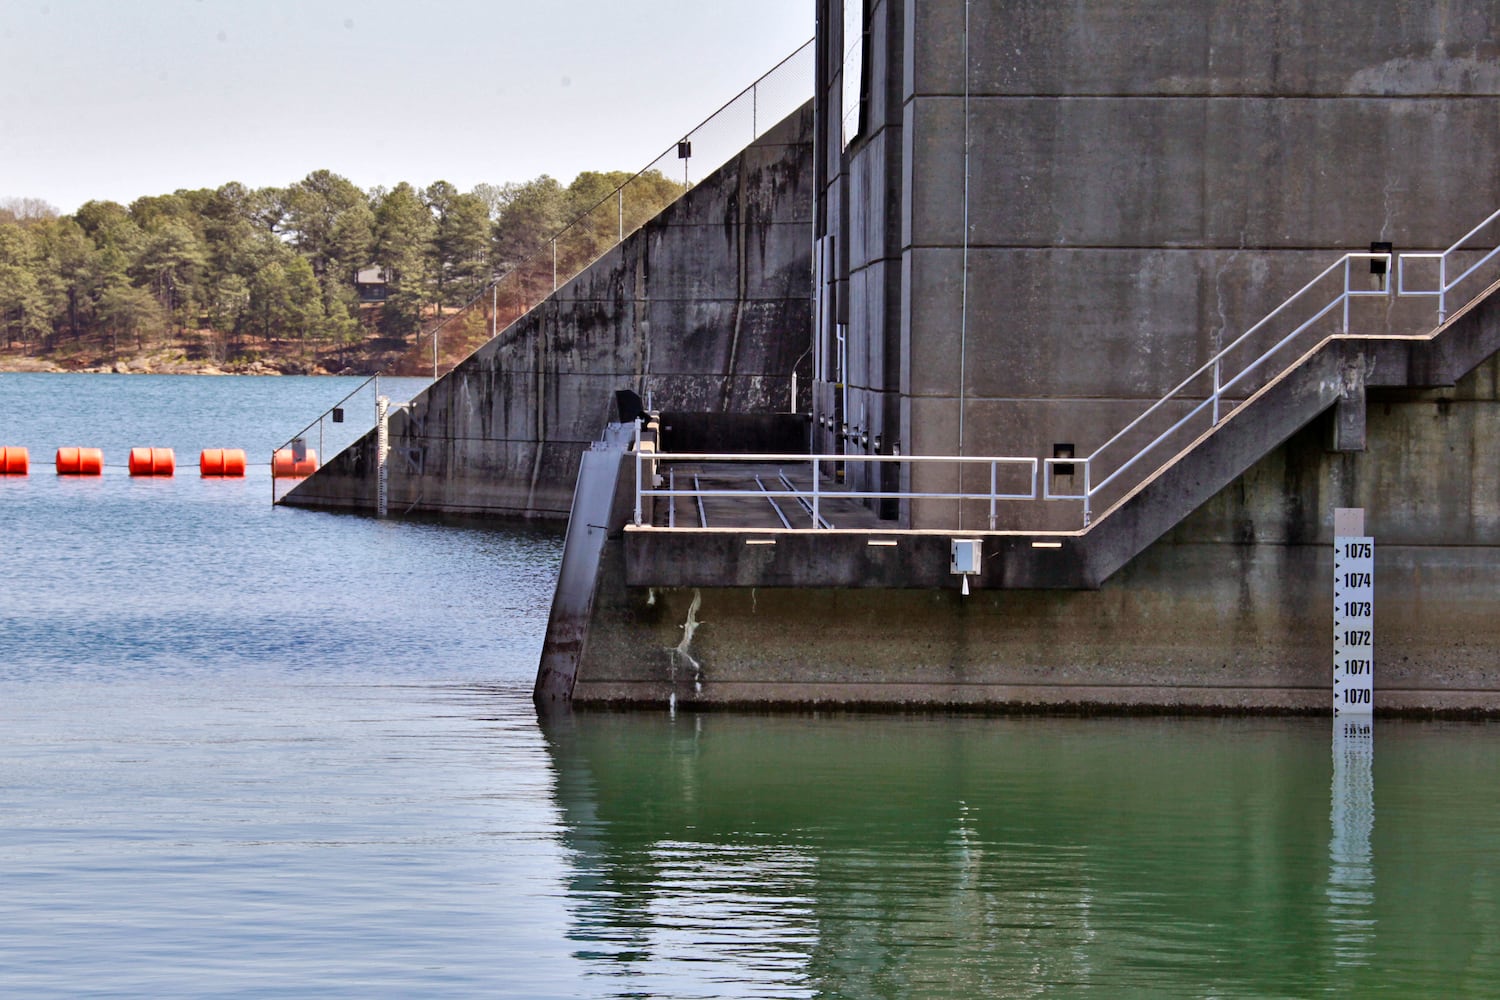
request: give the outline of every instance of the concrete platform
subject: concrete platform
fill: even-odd
[[[734,491],[738,496],[673,497],[656,498],[652,527],[676,527],[785,530],[814,528],[811,499],[797,495],[813,491],[811,466],[786,463],[744,463],[662,462],[658,467],[663,489],[682,491]],[[876,530],[895,527],[891,522],[883,522],[863,499],[838,496],[846,488],[830,476],[822,476],[818,485],[818,528]]]

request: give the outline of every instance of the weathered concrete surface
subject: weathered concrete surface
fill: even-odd
[[[1400,341],[1349,337],[1325,341],[1247,400],[1243,400],[1210,430],[1207,412],[1166,439],[1143,462],[1143,473],[1162,467],[1137,487],[1104,488],[1095,498],[1087,529],[1077,503],[1046,504],[1057,516],[1033,516],[1032,522],[1064,524],[1065,533],[1002,534],[983,537],[983,566],[972,582],[984,588],[1095,588],[1296,432],[1328,413],[1325,446],[1333,451],[1379,450],[1372,465],[1397,467],[1411,480],[1406,489],[1429,488],[1445,503],[1448,525],[1458,524],[1462,508],[1472,511],[1496,500],[1453,488],[1457,477],[1436,471],[1443,461],[1431,442],[1367,437],[1367,383],[1396,387],[1450,384],[1500,350],[1500,287],[1494,287],[1455,314],[1430,340]],[[969,501],[960,518],[954,502],[948,530],[889,534],[734,531],[681,532],[637,531],[626,535],[628,579],[632,586],[954,587],[946,567],[950,538],[986,529],[991,515],[986,503]],[[1489,426],[1454,425],[1453,432],[1474,442]],[[1418,531],[1403,535],[1418,545],[1435,536]],[[1396,402],[1416,398],[1409,392],[1379,396]],[[1479,421],[1500,420],[1500,412],[1480,410]],[[949,489],[959,485],[951,474],[936,483]],[[1464,544],[1466,540],[1447,531],[1445,544]],[[995,508],[996,518],[1006,518],[1004,502]],[[1127,441],[1127,454],[1143,442]]]
[[[630,513],[625,504],[627,492],[619,489],[635,426],[611,423],[600,443],[582,456],[569,519],[569,525],[533,696],[539,705],[567,701],[571,697],[577,666],[587,633],[597,587],[600,558],[608,535],[621,529]]]
[[[659,408],[715,413],[784,411],[789,408],[790,374],[811,343],[812,110],[810,104],[782,122],[441,379],[390,420],[389,506],[392,511],[566,517],[581,457],[613,413],[613,392],[632,388]],[[294,505],[374,510],[376,469],[373,431],[289,492],[282,502]]]
[[[626,588],[617,545],[608,550],[598,612],[573,697],[577,703],[630,702],[663,706],[674,693],[679,704],[930,705],[1328,711],[1331,699],[1331,544],[1229,546],[1216,544],[1160,544],[1098,591],[1039,591],[873,590],[762,588]],[[1500,692],[1500,670],[1493,656],[1500,634],[1491,596],[1500,584],[1500,562],[1491,550],[1377,545],[1376,702],[1379,711],[1494,711]]]
[[[897,705],[1247,711],[1327,711],[1331,699],[1332,546],[1315,524],[1301,544],[1162,541],[1097,590],[1061,591],[928,589],[853,590],[844,588],[654,588],[626,586],[622,545],[609,543],[594,622],[574,695],[576,703],[624,702],[662,706],[675,694],[678,704]],[[1492,597],[1500,586],[1500,560],[1494,547],[1408,546],[1377,541],[1376,702],[1378,712],[1495,712],[1500,700],[1500,625]],[[1285,512],[1278,492],[1256,498],[1279,517]],[[1260,523],[1237,517],[1232,528],[1253,537]],[[1288,451],[1317,447],[1299,439]],[[1203,529],[1184,525],[1183,538]]]
[[[1058,538],[1058,550],[1035,550],[1026,536],[986,536],[984,569],[965,598],[946,568],[949,533],[626,532],[606,547],[601,597],[573,696],[579,703],[898,705],[1248,711],[1328,711],[1331,685],[1332,513],[1336,507],[1365,507],[1367,531],[1376,538],[1375,703],[1382,713],[1500,713],[1500,614],[1500,469],[1491,456],[1500,431],[1500,306],[1492,295],[1459,312],[1433,342],[1342,340],[1326,343],[1295,376],[1280,381],[1087,532]],[[1332,450],[1348,385],[1351,362],[1364,375],[1363,450]],[[1246,454],[1265,454],[1242,475]],[[869,547],[882,536],[897,546]]]
[[[1400,3],[1182,0],[1060,5],[1039,0],[872,0],[867,9],[863,101],[858,134],[843,153],[839,101],[843,51],[841,3],[819,0],[818,239],[827,259],[819,278],[816,426],[825,450],[858,449],[864,434],[906,454],[1051,456],[1053,444],[1100,442],[1121,425],[1117,414],[1152,401],[1345,251],[1385,239],[1401,250],[1441,249],[1500,204],[1500,176],[1488,166],[1500,144],[1500,3],[1404,0]],[[927,528],[947,519],[946,506],[919,503],[902,523]],[[839,367],[839,333],[846,337],[847,361]],[[1377,319],[1401,330],[1403,316]]]

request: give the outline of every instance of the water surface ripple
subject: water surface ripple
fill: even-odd
[[[0,994],[9,997],[1115,997],[1500,996],[1500,807],[1495,797],[1500,726],[1384,722],[1351,743],[1322,720],[1144,720],[589,712],[538,721],[528,698],[562,540],[541,527],[403,522],[273,508],[264,465],[242,482],[133,481],[115,464],[100,481],[0,478]],[[60,444],[176,447],[179,458],[225,444],[265,452],[343,392],[341,380],[0,375],[0,441],[49,455]]]

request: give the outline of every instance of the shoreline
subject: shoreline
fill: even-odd
[[[115,359],[97,358],[70,365],[45,357],[13,355],[0,355],[0,374],[23,373],[62,374],[66,373],[221,376],[238,375],[280,376],[285,375],[354,376],[374,374],[374,370],[352,367],[333,372],[322,366],[294,360],[277,361],[260,359],[219,364],[174,358],[139,356]]]

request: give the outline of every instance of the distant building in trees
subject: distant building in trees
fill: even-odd
[[[358,270],[356,278],[356,287],[360,302],[383,302],[388,297],[388,283],[389,275],[385,269],[377,266],[371,266]]]

